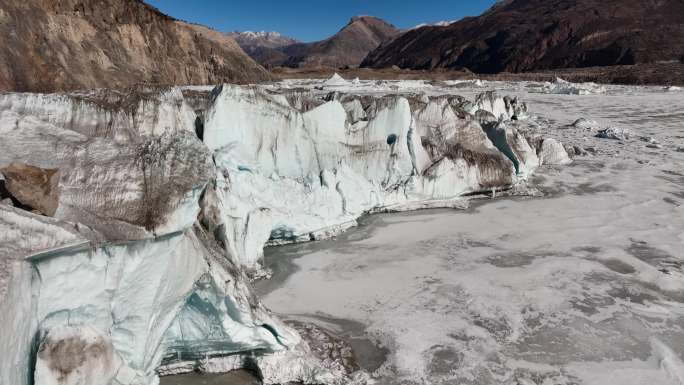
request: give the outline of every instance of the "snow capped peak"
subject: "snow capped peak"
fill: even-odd
[[[241,32],[239,31],[235,31],[230,34],[232,35],[239,36],[247,38],[278,38],[282,36],[279,32],[271,31],[245,31]]]
[[[412,28],[410,29],[417,29],[423,27],[431,26],[435,26],[442,27],[447,26],[457,21],[457,20],[446,21],[444,20],[432,23],[423,23],[419,24]]]
[[[229,36],[233,38],[242,46],[262,46],[274,48],[291,44],[297,43],[298,41],[283,35],[281,33],[273,31],[265,31],[235,31],[228,34]]]
[[[263,31],[254,32],[252,31],[245,31],[244,33],[247,35],[257,37],[277,37],[281,36],[281,34],[277,32]]]

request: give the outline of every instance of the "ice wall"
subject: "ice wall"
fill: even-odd
[[[17,125],[21,124],[24,117],[32,117],[42,124],[64,128],[89,137],[108,138],[118,142],[133,141],[141,136],[157,136],[166,132],[193,131],[195,115],[184,99],[183,94],[179,88],[158,89],[133,88],[125,91],[101,90],[78,92],[67,94],[18,94],[8,93],[0,95],[0,109],[3,115],[3,124],[11,125],[13,117]]]
[[[452,205],[454,200],[466,194],[507,188],[526,178],[540,164],[536,152],[512,122],[527,118],[527,106],[513,98],[501,97],[492,92],[484,93],[471,102],[457,96],[431,97],[407,94],[357,95],[338,91],[325,95],[304,92],[280,91],[257,86],[247,87],[223,85],[213,91],[213,100],[206,114],[204,125],[204,142],[212,151],[217,170],[216,193],[211,196],[211,212],[202,217],[211,217],[234,262],[253,270],[259,270],[264,242],[278,243],[318,239],[333,235],[355,224],[355,220],[365,212],[390,209]],[[486,124],[477,116],[490,115]]]
[[[91,98],[100,98],[93,101],[79,94],[73,95],[0,94],[0,134],[3,138],[0,165],[4,166],[12,162],[23,162],[31,165],[60,171],[60,197],[56,218],[86,223],[102,233],[109,239],[143,239],[153,235],[182,230],[192,225],[198,212],[197,199],[204,186],[214,172],[209,151],[196,138],[193,130],[194,114],[183,101],[180,91],[157,92],[158,101],[141,100],[133,106],[125,105],[131,112],[118,105],[131,102],[113,91],[105,96],[99,91]],[[106,99],[110,104],[105,106],[100,99]],[[127,96],[135,101],[143,97]],[[146,98],[154,97],[143,92]]]

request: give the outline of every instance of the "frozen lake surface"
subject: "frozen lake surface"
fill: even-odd
[[[602,95],[551,95],[539,93],[527,84],[488,83],[483,87],[463,88],[459,93],[466,96],[491,88],[525,99],[544,133],[592,151],[594,155],[578,158],[571,166],[540,168],[529,184],[545,194],[540,198],[508,198],[479,201],[466,211],[444,210],[366,217],[364,225],[332,241],[267,249],[266,264],[274,268],[274,278],[256,284],[265,305],[285,318],[306,320],[361,340],[366,337],[384,348],[359,347],[360,360],[385,361],[379,368],[363,364],[381,384],[592,384],[601,385],[684,384],[684,180],[684,153],[676,149],[684,145],[684,95],[653,88],[611,87]],[[632,137],[625,141],[594,138],[595,131],[564,127],[580,117],[631,130]],[[335,320],[345,320],[364,327],[351,330]]]

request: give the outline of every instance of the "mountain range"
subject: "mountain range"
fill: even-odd
[[[684,59],[684,0],[502,0],[480,16],[400,30],[384,20],[370,16],[356,16],[334,35],[321,41],[304,43],[275,32],[221,32],[170,17],[140,0],[2,0],[0,4],[0,90],[47,92],[95,88],[124,88],[139,84],[156,85],[238,83],[257,83],[275,78],[266,68],[287,67],[293,71],[363,67],[370,69],[397,68],[428,71],[451,69],[467,70],[481,74],[514,73],[569,68],[632,66],[637,73],[642,66],[673,66],[680,68],[675,75],[666,70],[665,78],[684,78],[680,66]],[[647,77],[662,82],[663,69],[648,69]],[[627,78],[640,79],[641,75]]]
[[[401,33],[399,29],[379,18],[368,16],[358,16],[351,19],[347,25],[334,35],[324,40],[308,43],[279,44],[285,40],[278,40],[278,44],[266,38],[269,33],[262,33],[262,38],[248,38],[249,33],[240,33],[236,39],[242,48],[253,58],[258,62],[268,68],[283,66],[297,68],[308,67],[332,67],[336,68],[348,66],[355,67],[359,65],[369,53],[383,43],[397,36]]]
[[[466,68],[477,73],[519,72],[550,69],[640,64],[684,60],[684,0],[508,0],[499,2],[482,16],[466,18],[446,26],[428,26],[410,30],[370,53],[362,63],[363,67],[380,68],[395,66],[411,69]]]

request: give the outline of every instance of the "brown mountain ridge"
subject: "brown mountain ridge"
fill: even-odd
[[[189,84],[211,84],[223,82],[247,83],[271,79],[271,75],[244,53],[234,40],[226,35],[203,26],[186,23],[170,17],[139,0],[1,0],[0,5],[0,90],[29,91],[56,91],[91,88],[123,88],[141,83],[160,85]]]
[[[465,68],[478,73],[519,72],[563,68],[575,68],[652,63],[684,60],[684,0],[503,0],[481,16],[467,18],[447,26],[428,26],[412,30],[371,52],[361,65],[366,67],[381,68],[396,66],[411,69]]]

